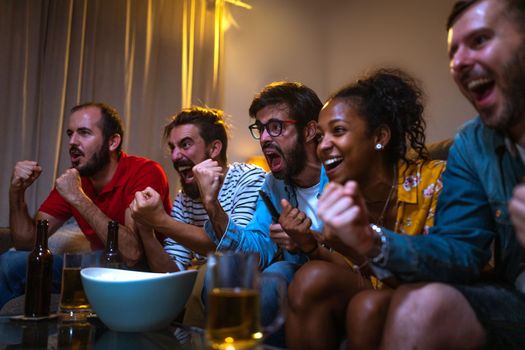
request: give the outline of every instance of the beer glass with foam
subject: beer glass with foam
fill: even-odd
[[[206,342],[213,349],[252,349],[262,342],[265,337],[278,329],[284,322],[283,311],[286,295],[286,284],[284,279],[278,275],[266,274],[261,274],[258,269],[259,255],[254,253],[244,253],[222,252],[208,255],[207,288]],[[277,304],[269,306],[276,311],[271,320],[261,320],[261,299],[264,298],[263,285],[265,290],[277,295],[276,299],[271,299]]]

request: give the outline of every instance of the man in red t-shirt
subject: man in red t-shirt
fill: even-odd
[[[12,176],[9,195],[10,203],[10,226],[13,243],[17,251],[11,251],[0,256],[0,308],[10,299],[24,292],[27,252],[20,252],[33,249],[36,234],[35,221],[43,219],[49,220],[49,235],[53,234],[64,222],[72,216],[76,219],[82,231],[90,243],[93,250],[103,249],[107,236],[107,225],[109,220],[116,220],[120,223],[119,232],[119,250],[127,265],[133,267],[144,255],[129,208],[136,192],[149,186],[160,192],[166,211],[170,209],[169,191],[167,177],[160,165],[148,159],[128,155],[121,151],[123,136],[122,122],[116,110],[102,103],[87,103],[74,107],[71,112],[67,131],[72,168],[68,169],[56,180],[55,187],[41,206],[34,219],[29,215],[25,201],[25,191],[39,176],[43,168],[35,161],[21,161],[16,164]],[[61,257],[55,257],[53,282],[55,291],[60,290]]]

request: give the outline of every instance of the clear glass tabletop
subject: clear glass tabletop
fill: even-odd
[[[175,324],[164,330],[140,333],[128,333],[111,331],[96,317],[90,318],[85,322],[73,322],[65,323],[56,318],[38,321],[26,321],[14,320],[8,316],[0,316],[0,349],[125,349],[129,350],[138,349],[206,349],[202,329]]]

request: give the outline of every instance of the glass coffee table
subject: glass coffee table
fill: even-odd
[[[195,327],[189,327],[175,322],[166,330],[138,333],[130,333],[111,331],[96,317],[89,318],[87,322],[63,322],[56,317],[39,321],[27,321],[13,320],[11,316],[0,316],[0,350],[15,349],[46,349],[50,350],[59,349],[73,349],[78,350],[89,349],[112,350],[116,349],[129,350],[157,350],[161,349],[180,350],[207,349],[203,329]],[[257,347],[258,350],[283,350],[269,345],[262,345]]]
[[[128,333],[111,331],[96,317],[90,318],[85,322],[63,322],[56,318],[38,321],[26,321],[14,320],[8,316],[0,316],[0,350],[7,349],[131,349],[206,349],[202,328],[188,327],[175,323],[166,330],[140,333]]]

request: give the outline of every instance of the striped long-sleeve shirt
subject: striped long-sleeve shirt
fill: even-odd
[[[247,225],[251,220],[256,206],[258,195],[258,191],[264,182],[265,174],[264,170],[255,166],[243,163],[234,163],[229,165],[229,168],[218,196],[218,200],[226,214],[237,224],[243,227]],[[202,228],[208,220],[208,215],[201,201],[192,199],[181,191],[177,195],[173,203],[171,215],[174,219],[183,223],[191,224]],[[205,258],[190,250],[170,238],[166,238],[164,242],[164,248],[176,263],[180,270],[185,270],[194,257],[201,261]]]

